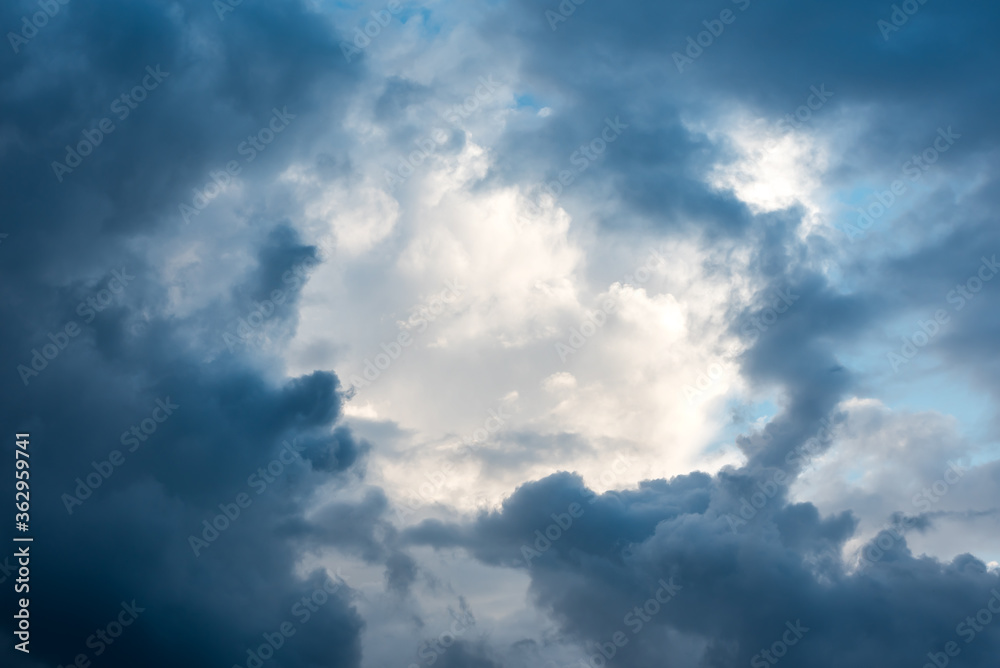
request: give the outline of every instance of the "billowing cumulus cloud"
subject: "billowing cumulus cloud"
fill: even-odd
[[[940,653],[948,642],[958,642],[967,660],[985,662],[997,648],[995,638],[981,630],[992,612],[975,617],[990,604],[1000,607],[995,593],[1000,577],[968,553],[947,562],[917,556],[908,548],[906,534],[925,527],[914,518],[906,518],[875,537],[855,554],[845,549],[858,524],[848,511],[823,518],[812,503],[788,503],[781,470],[755,476],[742,469],[724,471],[714,478],[701,474],[643,483],[637,490],[595,494],[571,474],[560,474],[521,487],[496,510],[465,526],[428,521],[408,531],[408,541],[444,548],[459,545],[484,562],[528,570],[532,602],[550,612],[564,635],[579,642],[585,664],[650,665],[656,656],[669,656],[679,666],[723,666],[763,662],[789,655],[789,664],[832,666],[851,660],[895,666],[920,665],[927,652]]]

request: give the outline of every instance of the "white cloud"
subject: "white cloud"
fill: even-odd
[[[934,527],[927,533],[911,532],[906,539],[915,553],[926,553],[947,560],[973,549],[985,556],[1000,556],[1000,542],[995,531],[977,535],[968,528],[975,525],[995,526],[998,517],[964,518],[965,510],[988,511],[995,509],[996,500],[987,464],[972,465],[973,458],[981,449],[961,433],[958,422],[952,417],[931,411],[915,412],[893,411],[874,399],[851,399],[839,406],[847,417],[830,448],[797,479],[790,490],[795,500],[813,502],[825,515],[850,510],[860,519],[859,533],[848,543],[848,550],[857,549],[884,528],[896,511],[911,517],[925,513],[942,514],[934,518]]]

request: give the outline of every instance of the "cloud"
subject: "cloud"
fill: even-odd
[[[476,628],[433,653],[438,666],[599,665],[759,665],[787,650],[788,665],[923,665],[954,640],[969,665],[985,665],[998,649],[991,631],[964,635],[997,586],[996,508],[998,283],[983,277],[996,252],[996,8],[906,0],[898,10],[853,0],[822,10],[801,2],[652,3],[343,4],[295,1],[235,4],[111,0],[65,5],[0,57],[0,191],[6,206],[0,254],[2,422],[32,436],[32,524],[40,534],[32,571],[33,666],[68,665],[78,653],[109,664],[248,663],[266,642],[283,666],[419,665],[460,609]],[[98,655],[86,640],[134,600],[138,621]],[[21,1],[0,8],[0,24],[19,34],[42,4]],[[375,22],[377,33],[350,59],[343,48]],[[852,230],[876,202],[886,210],[858,236]],[[268,639],[290,619],[296,634],[277,647]],[[957,141],[927,157],[940,132]]]
[[[408,542],[439,547],[461,546],[481,561],[529,570],[532,602],[556,618],[561,633],[573,639],[600,666],[599,643],[608,643],[619,630],[625,634],[615,660],[623,666],[645,666],[652,655],[668,655],[679,666],[730,665],[747,661],[782,638],[787,622],[807,626],[808,634],[788,655],[795,665],[835,666],[852,659],[892,666],[914,665],[955,637],[954,628],[988,602],[999,578],[983,562],[964,554],[947,563],[911,554],[903,538],[871,568],[856,572],[843,548],[856,529],[856,520],[847,512],[822,518],[813,504],[789,504],[782,493],[768,500],[750,520],[734,530],[726,516],[738,517],[741,502],[765,480],[742,470],[726,470],[715,477],[699,474],[643,483],[637,490],[593,494],[573,475],[559,474],[520,487],[499,509],[465,525],[426,521],[404,533]],[[574,502],[583,512],[564,533],[549,531],[550,546],[526,564],[521,550],[542,542],[538,538]],[[962,649],[968,660],[983,661],[997,647],[988,635]],[[681,587],[669,604],[641,608],[665,582]]]
[[[268,313],[262,328],[273,343],[286,339],[295,329],[300,292],[318,255],[288,224],[214,202],[186,227],[177,209],[231,160],[240,160],[239,143],[266,123],[273,107],[302,114],[330,102],[354,77],[341,60],[335,32],[300,2],[241,8],[221,23],[208,3],[104,3],[100,6],[68,5],[19,54],[3,54],[5,141],[0,163],[11,220],[29,220],[5,239],[3,316],[20,322],[1,334],[5,359],[3,421],[31,434],[32,526],[42,542],[32,544],[31,612],[34,632],[30,658],[4,647],[13,665],[56,666],[83,655],[95,663],[173,665],[195,656],[205,664],[239,664],[285,621],[296,623],[296,641],[279,650],[283,665],[359,665],[363,621],[352,605],[350,585],[341,585],[303,622],[300,601],[336,581],[335,568],[299,573],[297,527],[322,486],[344,486],[361,476],[368,446],[341,425],[343,388],[335,374],[317,369],[290,379],[277,372],[274,357],[243,346],[229,351],[222,336],[280,289],[284,304]],[[241,173],[241,191],[271,182],[286,158],[300,149],[294,125]],[[106,116],[116,125],[60,183],[50,167]],[[146,65],[162,68],[164,78],[126,118],[116,116],[114,100],[143,78]],[[110,642],[94,640],[94,632],[114,621],[124,600],[143,609],[135,623]],[[36,361],[26,383],[14,368],[54,339],[59,353]],[[3,25],[15,25],[20,7],[8,6],[1,12]],[[60,334],[70,322],[77,327],[70,338]],[[405,572],[397,556],[389,569]],[[283,47],[294,34],[296,49]],[[193,537],[206,543],[193,551]]]

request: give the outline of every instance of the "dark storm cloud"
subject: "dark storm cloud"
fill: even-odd
[[[319,263],[315,247],[300,244],[296,231],[288,225],[284,224],[275,227],[268,235],[265,246],[261,249],[256,270],[258,282],[246,296],[256,300],[267,299],[275,289],[292,287],[297,291],[303,281],[293,281],[286,277],[286,272],[300,266],[306,270]]]
[[[893,3],[845,2],[832,6],[816,2],[739,0],[711,5],[692,1],[661,3],[564,3],[524,0],[490,14],[488,32],[505,51],[512,40],[519,44],[519,94],[528,94],[554,107],[546,119],[511,117],[494,173],[505,180],[518,180],[523,172],[552,182],[577,148],[593,139],[604,117],[617,114],[632,126],[600,159],[599,165],[576,177],[593,188],[574,187],[575,195],[560,202],[572,212],[582,214],[595,206],[577,201],[596,188],[597,197],[620,199],[624,206],[602,217],[608,225],[618,227],[639,222],[663,229],[739,235],[751,225],[751,214],[729,193],[717,192],[705,183],[708,167],[731,156],[725,144],[680,121],[729,113],[738,104],[776,123],[809,102],[814,86],[824,86],[833,94],[814,115],[833,119],[848,109],[862,124],[856,142],[843,137],[836,146],[842,153],[826,175],[829,183],[847,185],[861,174],[891,173],[942,126],[953,126],[975,138],[975,145],[958,146],[949,161],[995,145],[998,137],[992,111],[1000,100],[1000,90],[991,74],[1000,60],[1000,49],[991,37],[1000,23],[1000,9],[972,2],[910,4],[920,9],[885,40],[877,22],[892,17]],[[705,21],[721,30],[689,66],[679,73],[672,54],[684,54],[690,39],[707,30]],[[729,26],[718,23],[721,11],[731,11],[735,19]],[[551,12],[565,15],[566,20],[551,20]]]
[[[362,448],[343,430],[323,436],[340,415],[339,383],[331,373],[318,372],[282,383],[229,354],[206,363],[179,339],[169,325],[154,324],[146,335],[133,337],[116,350],[101,351],[89,337],[75,343],[26,389],[15,377],[5,383],[7,421],[31,432],[34,450],[33,521],[37,536],[49,546],[33,559],[32,611],[37,631],[34,655],[52,665],[69,662],[78,653],[89,653],[84,640],[109,621],[120,600],[135,600],[147,611],[106,655],[113,665],[173,665],[196,653],[205,664],[243,661],[244,648],[259,645],[261,633],[274,631],[319,581],[301,582],[292,574],[297,554],[293,531],[315,486],[355,462]],[[317,620],[302,626],[281,657],[289,665],[355,665],[359,655],[358,636],[362,623],[342,591],[316,614]],[[153,433],[129,430],[155,412],[160,400],[171,409]],[[307,451],[302,456],[287,456],[283,443],[298,444]],[[126,461],[112,468],[115,450]]]
[[[802,104],[812,85],[827,84],[839,98],[884,106],[887,119],[891,115],[918,128],[917,116],[932,117],[946,110],[977,121],[973,127],[995,134],[987,106],[966,104],[996,98],[997,88],[981,78],[996,65],[1000,52],[990,34],[1000,20],[999,9],[968,1],[945,4],[923,3],[905,27],[885,40],[876,23],[892,14],[892,3],[845,2],[832,6],[817,2],[738,0],[706,4],[692,0],[668,3],[584,3],[553,32],[543,12],[557,8],[558,3],[524,0],[516,4],[519,12],[494,17],[520,36],[525,49],[524,73],[548,84],[574,102],[588,104],[634,83],[627,75],[638,72],[648,75],[649,88],[616,97],[627,105],[629,98],[711,96],[719,99],[727,96],[782,116]],[[703,22],[714,22],[725,9],[736,16],[683,74],[678,72],[671,54],[685,52],[688,39],[707,29]],[[933,29],[947,23],[949,31]]]
[[[785,401],[782,413],[768,424],[765,431],[767,442],[761,449],[753,447],[749,439],[739,442],[747,455],[765,466],[781,465],[792,450],[815,435],[828,415],[856,381],[851,372],[838,362],[830,345],[830,341],[843,340],[864,330],[873,318],[874,299],[857,296],[846,297],[835,294],[825,280],[815,275],[801,276],[801,282],[775,286],[759,295],[763,307],[739,320],[741,332],[753,346],[743,355],[742,369],[754,383],[779,385]]]
[[[563,631],[595,655],[620,631],[626,642],[615,650],[615,665],[646,666],[657,656],[679,666],[728,666],[745,664],[783,638],[789,623],[802,633],[784,660],[788,666],[840,666],[847,662],[891,666],[921,666],[928,652],[941,652],[947,642],[958,641],[964,660],[983,666],[1000,646],[995,633],[974,633],[974,642],[964,643],[973,626],[958,627],[987,604],[1000,579],[968,554],[948,563],[912,556],[903,540],[893,540],[877,562],[861,573],[850,573],[838,555],[857,522],[847,513],[825,518],[810,504],[787,504],[780,494],[769,499],[751,520],[733,528],[726,515],[739,516],[741,500],[760,490],[757,477],[748,485],[747,472],[729,470],[714,478],[701,474],[643,483],[638,490],[593,495],[575,475],[559,474],[521,487],[496,511],[467,526],[428,521],[406,533],[409,542],[445,547],[462,546],[483,562],[524,568],[523,546],[544,547],[529,569],[533,600],[557,619]],[[584,510],[567,530],[550,532],[548,548],[535,532],[552,526],[574,501]],[[669,598],[665,587],[676,589],[676,596],[661,604],[645,603]]]
[[[249,655],[287,620],[297,631],[275,654],[283,666],[357,666],[362,619],[352,607],[349,585],[334,586],[319,570],[303,581],[294,573],[302,544],[302,512],[320,484],[361,475],[368,445],[340,426],[342,389],[335,375],[321,370],[286,381],[267,356],[245,345],[228,351],[222,335],[278,289],[284,299],[264,323],[268,337],[280,341],[295,329],[299,293],[318,255],[286,224],[248,216],[232,250],[252,260],[245,275],[218,264],[222,289],[209,305],[178,315],[159,273],[140,249],[145,241],[182,230],[179,206],[238,154],[238,145],[286,106],[295,119],[254,163],[244,162],[241,178],[252,187],[270,181],[338,112],[363,69],[345,67],[335,26],[300,2],[244,4],[220,21],[210,2],[68,2],[17,54],[8,49],[0,55],[1,117],[0,180],[7,220],[0,264],[3,319],[2,423],[32,436],[31,656],[3,647],[4,665],[54,667],[82,654],[99,666],[245,665]],[[135,600],[138,619],[109,645],[91,638]],[[214,212],[207,208],[186,231],[189,241],[215,238]],[[0,25],[13,29],[37,3],[4,4]],[[31,368],[32,352],[57,345],[57,354],[24,382],[16,366]],[[96,145],[66,172],[52,169],[83,141]],[[405,574],[406,565],[396,556],[391,571]]]
[[[16,125],[16,139],[5,148],[4,187],[12,194],[12,219],[35,222],[20,233],[27,248],[36,243],[36,235],[63,251],[95,234],[147,230],[155,219],[170,216],[180,202],[191,201],[190,188],[203,186],[210,172],[236,157],[237,145],[266,122],[273,107],[287,107],[305,121],[267,148],[274,155],[294,148],[290,135],[306,131],[308,112],[324,100],[314,88],[325,83],[330,91],[349,89],[351,73],[336,56],[335,36],[297,3],[285,2],[258,8],[247,7],[220,23],[208,4],[106,2],[96,6],[69,4],[39,39],[17,57],[3,53],[5,120]],[[107,116],[116,127],[60,184],[50,162],[65,162],[66,144],[75,146]],[[141,82],[149,65],[170,74],[123,118],[114,101]],[[76,62],[67,56],[76,50],[83,54]],[[59,235],[60,225],[77,233]],[[13,17],[3,16],[3,23],[13,23]],[[255,165],[245,166],[252,176]]]
[[[33,558],[32,612],[36,627],[34,654],[43,666],[69,662],[80,652],[95,658],[96,645],[86,646],[87,637],[112,620],[121,600],[134,600],[146,611],[102,659],[114,665],[173,665],[196,653],[204,665],[243,662],[247,648],[255,648],[286,619],[296,622],[295,604],[323,583],[318,573],[303,583],[292,574],[303,539],[301,514],[317,485],[358,465],[368,446],[342,427],[329,431],[340,416],[341,392],[337,377],[321,371],[287,381],[276,380],[243,355],[225,353],[206,362],[218,337],[192,349],[185,322],[154,320],[142,334],[131,332],[126,318],[108,314],[104,328],[115,332],[86,331],[26,388],[14,374],[5,381],[5,420],[33,434],[33,524],[48,547]],[[356,665],[360,654],[358,635],[364,623],[349,605],[348,589],[344,587],[304,623],[280,655],[284,665]],[[296,260],[295,243],[278,231],[246,284],[259,285],[270,273]],[[152,416],[168,415],[152,431],[130,429]],[[19,351],[31,343],[6,331],[5,346]],[[101,336],[116,337],[116,346],[101,346]],[[398,557],[389,570],[406,571]],[[125,462],[111,467],[115,450]],[[191,319],[212,321],[208,315],[197,314]]]

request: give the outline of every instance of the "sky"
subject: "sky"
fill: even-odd
[[[1000,644],[1000,234],[999,5],[971,0],[821,3],[814,0],[627,1],[13,0],[0,6],[0,315],[0,414],[5,498],[30,490],[30,503],[1,529],[2,665],[20,668],[215,666],[222,668],[642,668],[995,666]]]

